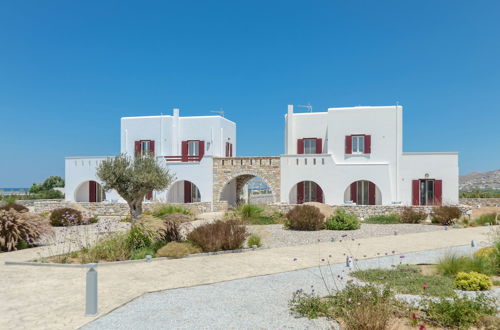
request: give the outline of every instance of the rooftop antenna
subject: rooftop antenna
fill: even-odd
[[[225,113],[223,110],[223,108],[221,108],[218,110],[209,111],[212,113],[216,113],[222,116],[223,118]]]
[[[312,112],[312,106],[309,102],[307,105],[297,105],[297,107],[301,108],[305,108],[309,110],[309,112]]]

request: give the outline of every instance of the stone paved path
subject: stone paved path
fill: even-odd
[[[470,240],[485,241],[492,227],[477,227],[463,229],[361,239],[355,241],[327,243],[258,250],[257,251],[170,260],[155,261],[150,263],[123,264],[98,268],[99,278],[99,311],[102,315],[148,292],[201,285],[291,271],[318,266],[326,259],[333,263],[343,262],[344,258],[343,253],[347,252],[361,258],[372,258],[387,251],[396,250],[398,254],[470,244]],[[0,329],[74,329],[82,326],[96,318],[84,316],[84,289],[85,270],[48,267],[8,266],[2,263],[7,260],[21,260],[31,253],[26,250],[0,254]]]

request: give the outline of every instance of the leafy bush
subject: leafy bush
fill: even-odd
[[[474,252],[473,256],[477,258],[489,257],[494,253],[495,247],[496,246],[489,246],[480,249],[475,252]]]
[[[291,300],[289,302],[289,306],[291,313],[299,317],[306,317],[310,319],[314,319],[320,317],[328,316],[329,306],[328,300],[322,298],[316,294],[312,293],[306,293],[302,290],[298,290],[293,293]]]
[[[440,298],[439,300],[425,299],[422,303],[422,307],[426,314],[426,318],[438,324],[443,327],[463,328],[467,328],[479,324],[484,316],[492,315],[496,315],[496,306],[493,299],[481,294],[474,298],[469,298],[465,296],[456,296],[452,298]]]
[[[9,210],[0,210],[0,250],[5,251],[10,251],[15,250],[33,245],[40,238],[42,234],[48,234],[51,230],[47,220],[37,215],[26,212],[18,212],[13,209]]]
[[[354,214],[346,212],[344,209],[340,208],[336,210],[334,215],[327,219],[325,225],[327,230],[355,230],[360,228],[360,222],[358,217]]]
[[[458,207],[452,206],[437,206],[439,207],[434,207],[431,213],[431,218],[433,223],[438,223],[446,226],[454,224],[456,220],[460,219],[462,215],[462,211]]]
[[[156,256],[159,257],[180,258],[190,254],[194,254],[202,252],[200,248],[194,246],[190,243],[186,242],[171,242],[161,248],[156,252]]]
[[[79,225],[83,224],[83,217],[81,212],[75,209],[69,208],[60,208],[52,211],[50,217],[50,222],[52,226],[70,226]]]
[[[88,223],[91,224],[98,223],[99,220],[98,216],[91,216],[93,217],[88,218]]]
[[[151,238],[151,233],[146,229],[142,226],[133,226],[129,232],[126,240],[128,246],[131,251],[143,248],[148,248],[153,244],[153,240]]]
[[[422,222],[423,221],[427,218],[427,214],[424,211],[418,210],[412,207],[404,207],[401,212],[399,216],[399,219],[401,223],[417,224]]]
[[[164,225],[165,227],[163,236],[163,240],[167,242],[177,241],[178,242],[182,241],[182,237],[180,227],[180,222],[173,220],[167,219],[169,220],[164,220]]]
[[[474,271],[479,273],[486,274],[490,275],[496,272],[495,259],[487,257],[477,257],[459,256],[451,254],[440,259],[437,264],[436,267],[437,272],[443,275],[448,276],[454,276],[460,272],[469,272]]]
[[[177,205],[165,204],[160,204],[155,206],[152,212],[152,215],[159,218],[163,218],[167,215],[175,213],[178,213],[186,215],[192,215],[191,211],[187,209]]]
[[[455,280],[455,285],[458,289],[462,290],[471,291],[478,291],[489,290],[492,286],[492,282],[489,276],[472,271],[467,273],[465,272],[460,272],[456,275]]]
[[[310,231],[319,230],[324,228],[324,216],[319,209],[313,206],[307,205],[298,205],[288,212],[286,216],[287,220],[286,226],[290,229],[297,230],[303,230]]]
[[[129,260],[131,253],[131,248],[129,233],[121,233],[117,234],[114,234],[99,241],[90,248],[80,250],[81,263],[96,263],[102,261],[116,261]]]
[[[498,223],[498,214],[493,212],[494,213],[490,213],[482,215],[474,220],[474,222],[478,225],[483,226],[487,224],[488,223],[491,225],[497,225]]]
[[[384,215],[372,216],[365,220],[364,222],[370,224],[396,224],[400,223],[400,220],[399,215],[395,214],[390,214],[388,215]]]
[[[249,204],[243,204],[238,207],[235,212],[243,218],[253,218],[261,216],[263,212],[263,208],[257,205]]]
[[[260,236],[257,235],[257,234],[253,234],[248,238],[247,245],[250,248],[254,246],[261,247],[262,245]]]
[[[383,330],[388,329],[394,313],[395,300],[393,294],[388,287],[384,287],[380,288],[373,285],[369,285],[361,286],[348,283],[345,289],[337,292],[332,298],[332,312],[333,316],[342,319],[346,329],[353,330],[360,330],[364,329],[377,330]]]
[[[223,250],[232,250],[242,248],[243,245],[248,235],[246,231],[246,227],[239,222],[234,220],[228,221],[217,221],[213,223],[202,225],[196,228],[188,234],[187,238],[201,248],[204,252],[213,252]]]
[[[12,209],[18,212],[28,212],[29,210],[28,208],[22,205],[18,204],[14,202],[10,202],[0,207],[0,210],[9,211],[7,210],[12,210]]]
[[[130,258],[132,260],[145,259],[147,255],[154,256],[155,254],[155,252],[153,248],[149,247],[141,247],[143,248],[136,249],[131,251]]]

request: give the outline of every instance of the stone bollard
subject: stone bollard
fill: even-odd
[[[85,316],[96,316],[98,313],[98,275],[96,270],[94,268],[98,265],[94,263],[90,263],[92,264],[88,264],[89,269],[86,275],[86,299],[85,312]]]

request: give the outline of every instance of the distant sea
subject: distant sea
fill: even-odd
[[[8,195],[21,192],[22,193],[28,192],[29,188],[0,188],[0,195]]]

